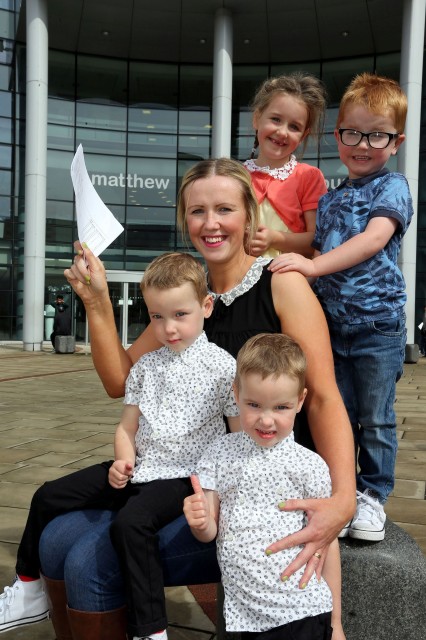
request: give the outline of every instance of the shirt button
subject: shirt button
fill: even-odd
[[[350,194],[348,192],[344,192],[343,196],[346,197]]]

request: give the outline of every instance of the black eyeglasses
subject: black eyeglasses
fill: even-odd
[[[400,133],[391,133],[376,131],[367,133],[351,129],[339,128],[338,130],[341,142],[346,146],[358,146],[364,137],[366,138],[370,147],[377,149],[384,149],[389,145],[391,141],[399,137]]]

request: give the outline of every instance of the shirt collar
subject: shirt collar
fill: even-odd
[[[383,176],[389,173],[389,169],[387,167],[383,167],[383,168],[376,172],[367,176],[361,178],[353,179],[348,178],[350,177],[345,178],[343,182],[336,189],[341,189],[350,186],[360,187],[368,184],[374,180]]]
[[[165,351],[169,358],[171,360],[179,358],[186,364],[190,364],[195,361],[199,361],[199,356],[205,349],[209,341],[204,331],[203,331],[197,339],[188,347],[182,351],[178,352],[174,351],[168,347],[164,347]]]
[[[287,450],[293,447],[295,443],[293,430],[288,436],[276,444],[271,447],[266,447],[262,446],[257,443],[246,433],[242,431],[242,435],[246,440],[249,444],[252,450],[257,452],[261,455],[271,455],[276,452],[279,452]]]

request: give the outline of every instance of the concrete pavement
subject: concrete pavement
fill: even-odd
[[[31,498],[35,490],[41,483],[113,456],[112,441],[115,428],[121,412],[122,401],[109,399],[95,372],[90,354],[82,347],[74,354],[51,354],[51,345],[46,343],[43,351],[38,353],[23,352],[20,344],[0,344],[0,513],[0,587],[11,584],[14,573],[15,557]],[[405,365],[405,373],[398,385],[396,406],[398,421],[399,448],[396,471],[397,480],[394,492],[386,507],[386,512],[391,519],[409,532],[426,555],[426,358],[413,365]],[[167,599],[170,623],[169,640],[211,640],[214,636],[214,626],[188,588],[167,589]],[[9,632],[4,638],[28,640],[53,640],[55,636],[49,621]]]

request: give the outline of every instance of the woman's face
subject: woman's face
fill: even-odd
[[[199,179],[187,186],[184,193],[187,226],[189,235],[194,248],[204,257],[207,263],[225,263],[244,252],[244,238],[248,218],[240,186],[234,178],[222,176],[211,176],[211,177]]]

